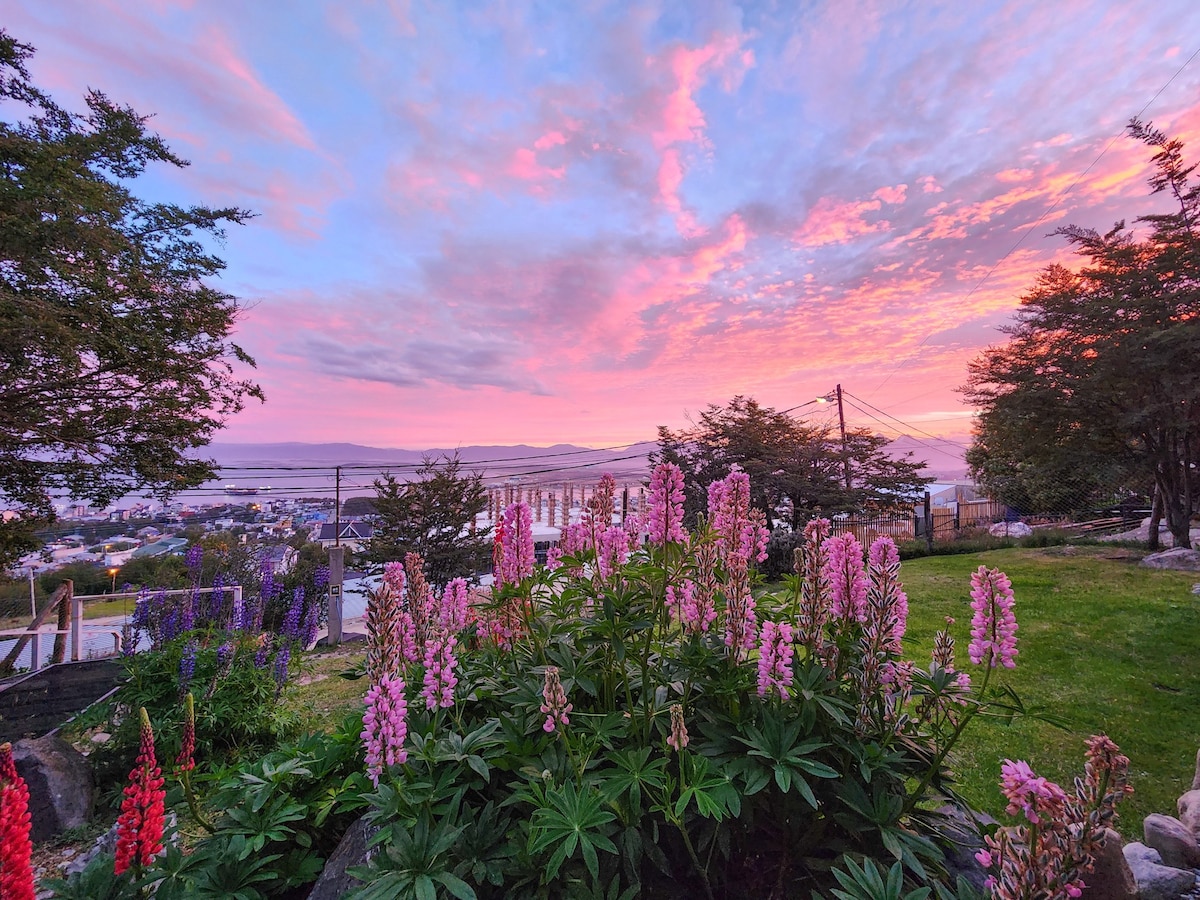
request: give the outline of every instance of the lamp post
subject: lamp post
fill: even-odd
[[[110,592],[115,593],[115,579],[118,572],[118,568],[112,567],[107,571],[111,578],[111,588]]]

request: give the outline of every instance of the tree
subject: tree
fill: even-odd
[[[1200,459],[1200,256],[1196,224],[1200,211],[1200,185],[1191,178],[1196,165],[1183,165],[1182,143],[1135,119],[1128,132],[1154,150],[1151,192],[1169,194],[1174,210],[1136,218],[1149,232],[1139,237],[1121,221],[1105,234],[1073,226],[1057,229],[1084,262],[1077,271],[1055,264],[1042,271],[1023,302],[1015,324],[1002,329],[1012,337],[1006,345],[990,348],[970,364],[965,394],[980,410],[976,435],[968,457],[974,475],[999,498],[1032,511],[1051,510],[1069,490],[1081,491],[1091,500],[1114,500],[1123,490],[1152,484],[1176,546],[1190,547],[1189,525],[1200,487],[1195,472]]]
[[[132,109],[116,105],[100,92],[88,92],[84,115],[68,112],[31,84],[24,62],[34,50],[0,30],[0,101],[6,105],[5,121],[0,121],[0,499],[22,515],[0,527],[0,564],[34,545],[32,529],[53,519],[52,496],[63,495],[103,505],[134,490],[164,497],[213,477],[213,463],[190,456],[250,397],[263,398],[258,385],[235,376],[233,363],[254,363],[229,337],[240,310],[234,298],[207,283],[225,267],[206,245],[223,237],[226,223],[243,224],[251,215],[244,210],[143,202],[126,186],[152,163],[186,166]]]
[[[675,432],[659,426],[659,449],[652,456],[654,462],[672,462],[680,466],[685,478],[685,518],[690,526],[706,507],[706,485],[725,476],[736,463],[750,476],[752,504],[766,515],[768,524],[773,527],[780,518],[779,509],[789,510],[786,521],[795,532],[816,514],[893,507],[914,501],[930,478],[920,475],[926,463],[889,457],[883,452],[888,440],[863,429],[847,430],[845,452],[839,434],[826,426],[801,423],[748,397],[736,396],[725,406],[711,405],[701,413],[693,430]],[[847,489],[844,463],[849,458],[852,484]]]
[[[426,456],[413,481],[401,482],[388,472],[374,482],[377,494],[373,501],[377,516],[373,536],[366,549],[366,559],[377,564],[403,560],[408,551],[420,554],[425,562],[426,577],[434,587],[440,588],[456,577],[472,577],[485,566],[491,552],[490,528],[471,530],[476,518],[487,506],[487,496],[480,473],[463,474],[459,457],[455,454],[437,459]]]

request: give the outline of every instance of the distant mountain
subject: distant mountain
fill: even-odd
[[[948,438],[934,438],[919,436],[903,435],[892,440],[886,448],[886,452],[895,459],[911,453],[914,458],[925,461],[928,467],[926,474],[936,477],[940,481],[952,481],[966,478],[968,467],[963,457],[966,448],[970,443],[970,436],[955,436]]]
[[[585,476],[610,468],[616,473],[634,474],[646,471],[648,454],[658,446],[653,442],[642,442],[620,450],[594,449],[568,444],[557,444],[546,447],[523,445],[475,445],[456,448],[434,448],[422,450],[373,447],[348,443],[234,443],[214,442],[200,452],[224,467],[252,466],[316,466],[327,467],[359,465],[409,467],[419,465],[427,456],[437,459],[456,453],[468,468],[481,466],[488,476],[499,476],[509,469],[518,469],[523,472],[546,469],[555,471],[541,473],[549,477],[576,471]]]

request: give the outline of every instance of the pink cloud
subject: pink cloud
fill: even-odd
[[[866,201],[848,202],[839,201],[824,196],[810,210],[804,222],[793,234],[793,241],[808,247],[817,247],[825,245],[846,243],[862,236],[885,231],[890,227],[890,223],[881,219],[870,223],[864,218],[866,214],[881,210],[882,204],[880,199]]]
[[[890,187],[883,187],[875,191],[872,195],[873,199],[878,199],[891,205],[898,205],[904,203],[906,197],[907,187],[906,183]]]

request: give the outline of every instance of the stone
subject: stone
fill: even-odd
[[[1179,818],[1183,825],[1188,828],[1194,837],[1200,842],[1200,789],[1193,789],[1181,795],[1177,802]]]
[[[359,880],[349,875],[347,869],[354,866],[365,865],[369,859],[367,843],[373,831],[365,818],[361,818],[348,828],[341,841],[328,859],[322,872],[307,896],[308,900],[338,900],[346,893],[361,884]]]
[[[1177,900],[1195,887],[1196,875],[1192,870],[1179,869],[1163,865],[1161,856],[1158,851],[1136,841],[1123,847],[1123,853],[1137,884],[1140,900]]]
[[[1200,847],[1190,829],[1176,818],[1160,814],[1151,814],[1145,818],[1143,827],[1145,844],[1159,851],[1164,864],[1177,868],[1193,868],[1200,865]]]
[[[987,873],[973,854],[985,845],[980,836],[981,828],[997,823],[988,814],[946,804],[937,812],[946,818],[937,828],[940,837],[950,884],[956,884],[958,878],[962,877],[976,890],[982,893],[985,889]]]
[[[90,739],[92,743],[100,744],[107,743],[111,738],[110,734],[101,731],[93,734]]]
[[[1191,593],[1194,595],[1200,595],[1200,582],[1192,585]]]
[[[1142,566],[1161,569],[1171,569],[1193,571],[1200,571],[1200,551],[1181,548],[1174,548],[1160,552],[1148,555],[1141,562]]]
[[[1094,870],[1084,877],[1085,885],[1080,900],[1137,900],[1138,894],[1137,883],[1122,850],[1122,840],[1120,834],[1111,829],[1105,829],[1105,839],[1103,845],[1099,848],[1095,859]]]
[[[1028,525],[1022,522],[1017,521],[1013,522],[999,522],[992,525],[988,528],[990,536],[1026,537],[1032,535],[1033,529]]]
[[[31,816],[31,839],[35,842],[43,841],[64,831],[87,823],[92,815],[95,791],[93,773],[85,757],[56,735],[48,735],[40,738],[19,740],[13,746],[13,757],[18,773],[27,784],[30,796],[29,805]]]
[[[1197,750],[1196,763],[1193,781],[1191,786],[1191,790],[1200,790],[1200,750]]]

